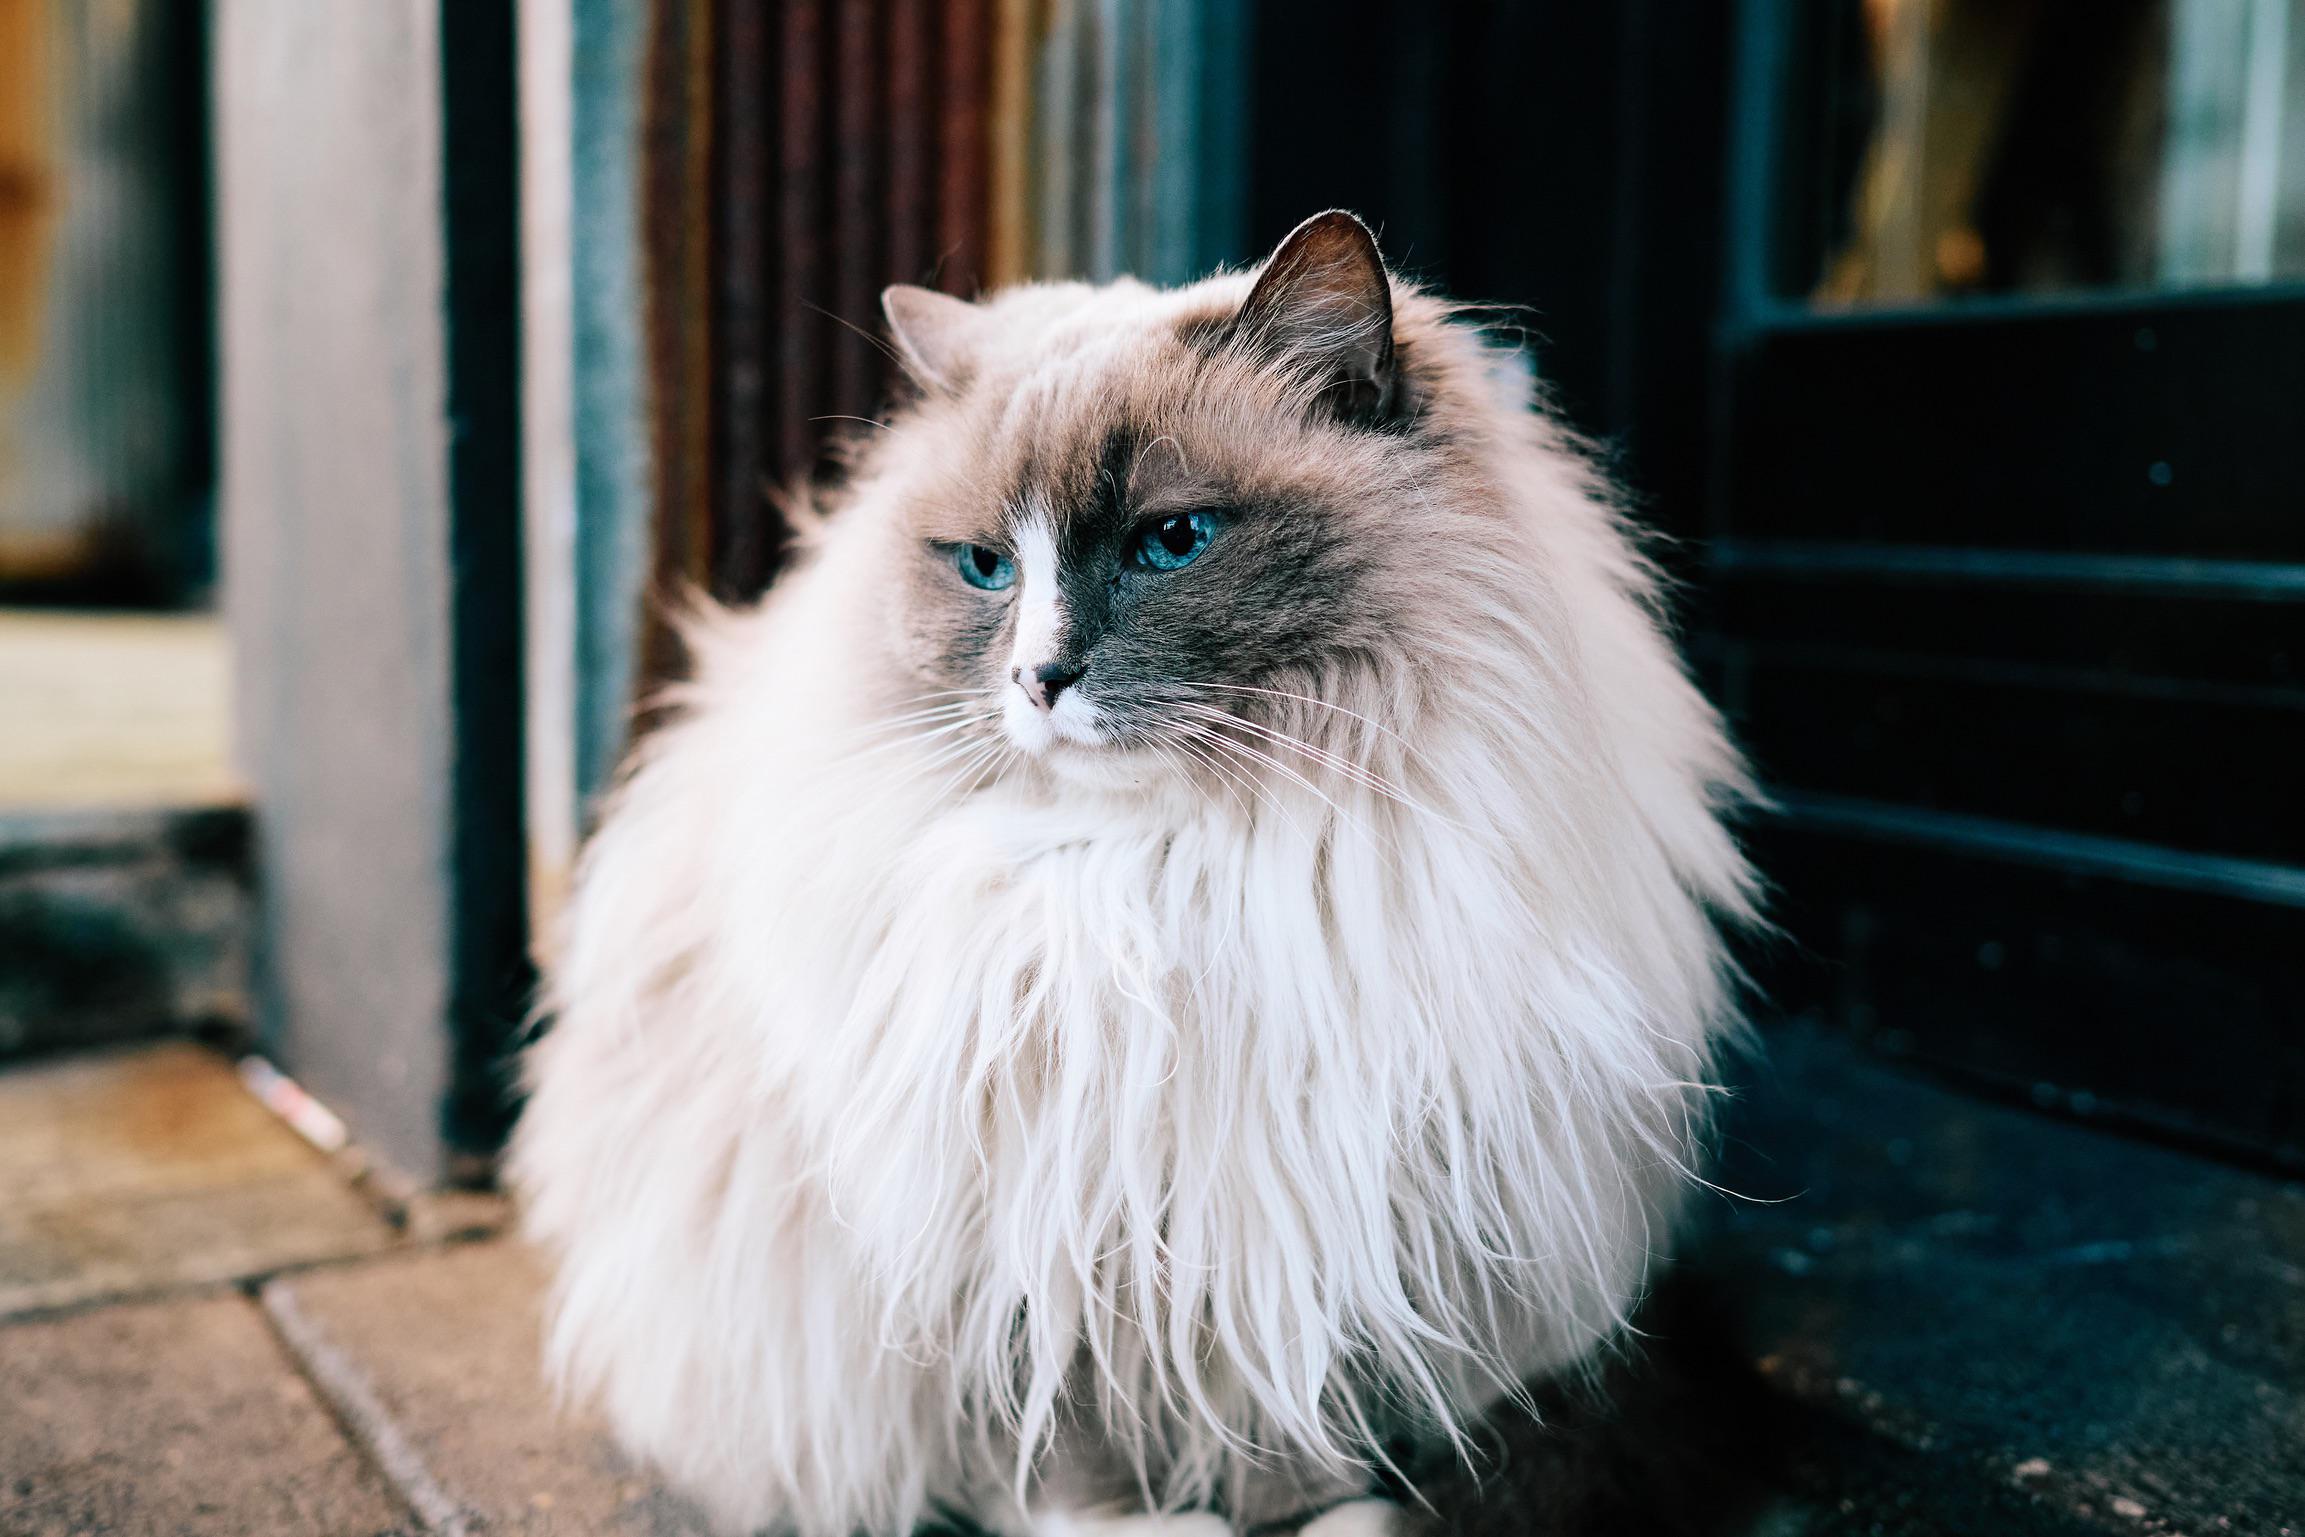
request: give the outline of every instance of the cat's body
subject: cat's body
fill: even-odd
[[[1524,1374],[1567,1367],[1612,1334],[1663,1244],[1701,1120],[1701,1081],[1732,1012],[1712,915],[1744,912],[1748,876],[1716,816],[1743,783],[1735,756],[1671,653],[1641,564],[1589,467],[1528,404],[1522,376],[1433,299],[1385,281],[1360,226],[1333,214],[1301,229],[1264,270],[1183,289],[1031,287],[970,308],[904,291],[890,311],[925,398],[864,452],[850,495],[762,608],[698,622],[695,681],[639,753],[586,856],[514,1161],[533,1231],[558,1258],[552,1357],[627,1442],[737,1529],[894,1533],[942,1507],[1015,1532],[1090,1510],[1217,1508],[1241,1526],[1359,1493],[1390,1436],[1448,1434]]]

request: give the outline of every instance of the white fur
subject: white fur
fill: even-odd
[[[1051,517],[1045,507],[1034,507],[1019,524],[1016,555],[1018,612],[1009,670],[1012,686],[1002,690],[1001,718],[1004,731],[1019,748],[1039,756],[1059,743],[1094,747],[1103,740],[1094,709],[1081,689],[1067,689],[1049,709],[1036,704],[1021,680],[1057,654],[1066,619],[1058,577],[1058,557]]]
[[[1058,557],[1050,517],[1045,508],[1036,508],[1019,524],[1016,557],[1020,609],[1011,661],[1013,668],[1026,672],[1053,658],[1064,620],[1058,580]]]
[[[1242,1521],[1358,1491],[1382,1429],[1405,1418],[1446,1436],[1523,1374],[1572,1364],[1617,1329],[1661,1246],[1697,1131],[1710,1050],[1732,1017],[1712,912],[1745,910],[1748,876],[1716,813],[1742,783],[1735,758],[1658,628],[1646,573],[1584,471],[1516,397],[1485,424],[1512,465],[1510,503],[1494,517],[1442,509],[1414,555],[1428,584],[1398,677],[1358,681],[1297,727],[1386,784],[1293,759],[1293,777],[1239,757],[1214,790],[1152,762],[1104,778],[1053,776],[991,737],[888,724],[915,708],[855,684],[874,648],[896,524],[866,488],[762,609],[710,619],[684,713],[647,743],[585,858],[515,1156],[532,1230],[559,1256],[549,1353],[570,1387],[603,1403],[621,1438],[737,1527],[828,1537],[904,1531],[937,1501],[1017,1531],[1076,1486],[1121,1484],[1172,1512],[1224,1500]]]

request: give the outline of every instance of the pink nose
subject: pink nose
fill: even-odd
[[[1012,667],[1012,678],[1039,710],[1051,711],[1064,690],[1078,681],[1086,671],[1085,666],[1052,661],[1027,669],[1021,666]]]

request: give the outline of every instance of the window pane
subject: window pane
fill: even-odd
[[[1811,118],[1798,149],[1812,156],[1796,184],[1795,243],[1784,272],[1791,292],[1822,305],[1907,303],[1981,294],[2248,284],[2305,276],[2305,0],[1844,0],[1800,13],[1807,20]]]

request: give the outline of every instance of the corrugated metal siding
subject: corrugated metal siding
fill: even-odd
[[[766,588],[786,537],[780,498],[833,466],[842,438],[870,430],[892,387],[877,294],[888,282],[918,282],[963,296],[1033,277],[1124,271],[1171,283],[1244,258],[1248,20],[1244,7],[1204,0],[577,0],[564,39],[522,12],[535,53],[523,91],[531,111],[567,92],[566,150],[528,143],[530,395],[547,403],[564,369],[566,449],[546,450],[558,412],[531,421],[531,676],[537,680],[530,796],[546,829],[536,851],[548,893],[572,850],[585,805],[608,782],[639,704],[678,662],[665,616],[685,587],[739,599]]]
[[[782,541],[779,495],[832,467],[842,439],[869,428],[892,386],[877,295],[890,282],[926,283],[960,295],[1030,277],[1138,275],[1170,283],[1239,257],[1240,23],[1224,5],[1111,0],[721,0],[709,7],[659,4],[654,15],[646,155],[650,351],[657,426],[655,574],[660,595],[689,582],[735,597],[759,591],[773,575]],[[660,628],[643,671],[669,666]]]

